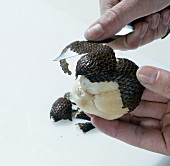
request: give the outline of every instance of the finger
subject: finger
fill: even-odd
[[[167,9],[166,9],[161,12],[162,24],[165,26],[170,25],[170,8],[169,8]]]
[[[127,35],[124,37],[118,39],[108,44],[108,45],[114,49],[125,50],[134,49],[138,48],[138,47],[149,43],[153,41],[154,40],[161,38],[166,35],[166,34],[168,30],[168,26],[170,18],[170,10],[168,9],[166,9],[159,13],[161,13],[162,14],[157,13],[147,16],[144,20],[143,18],[143,22],[140,22],[135,25],[135,32]],[[145,26],[148,25],[147,27]]]
[[[92,119],[92,122],[94,126],[104,133],[114,138],[118,139],[134,146],[146,149],[152,151],[165,154],[169,153],[166,150],[166,144],[164,140],[164,138],[161,132],[158,130],[147,128],[142,127],[124,122],[118,121],[120,120],[109,121],[102,119],[98,117],[94,116]]]
[[[143,38],[141,45],[144,45],[149,43],[153,41],[154,40],[161,38],[166,35],[166,34],[168,30],[168,26],[170,18],[170,11],[169,9],[165,9],[159,13],[155,13],[150,15],[146,17],[145,18],[143,21],[147,22],[149,25],[147,32]]]
[[[144,37],[141,45],[144,45],[149,43],[155,40],[156,39],[157,39],[158,30],[158,26],[160,21],[160,14],[158,13],[154,13],[156,14],[153,14],[145,18],[144,21],[148,23],[149,25],[147,32]]]
[[[146,33],[147,33],[148,29],[148,23],[142,22],[137,23],[134,27],[135,31],[134,32],[127,35],[123,37],[119,38],[108,44],[108,45],[114,49],[123,50],[135,49],[139,47],[142,43]]]
[[[158,26],[157,34],[156,38],[159,39],[157,38],[161,38],[165,36],[168,30],[168,26],[170,22],[170,9],[166,9],[161,12],[161,17],[160,22]]]
[[[163,10],[162,12],[153,14],[145,18],[145,21],[149,23],[149,27],[147,32],[144,38],[143,37],[143,41],[141,45],[144,45],[149,43],[153,41],[154,40],[161,38],[166,35],[166,34],[168,30],[168,25],[170,18],[170,10],[168,9]]]
[[[140,117],[145,117],[152,118],[156,119],[161,120],[164,115],[167,108],[167,104],[152,102],[145,101],[141,101],[139,105],[137,106],[135,110],[130,113],[132,115],[134,115]]]
[[[142,66],[144,67],[140,67],[137,72],[137,77],[141,84],[148,89],[156,93],[169,99],[170,99],[170,72],[165,70],[150,66]]]
[[[119,118],[119,120],[125,122],[129,123],[143,127],[151,128],[160,130],[161,129],[161,125],[159,120],[150,118],[142,118],[135,116],[129,115],[131,114],[127,114],[123,116],[124,117]]]
[[[151,118],[157,120],[161,120],[166,112],[167,108],[168,108],[168,104],[154,102],[142,101],[141,101],[139,105],[136,108],[136,109],[128,114],[126,115],[136,116],[140,118]],[[85,113],[91,118],[95,115]]]
[[[167,31],[167,27],[163,29],[160,28],[159,34],[158,31],[158,27],[160,20],[160,14],[158,13],[156,13],[146,17],[143,21],[135,24],[135,29],[134,33],[129,34],[124,37],[118,39],[110,43],[109,46],[113,48],[114,49],[127,50],[131,49],[135,49],[142,45],[144,45],[151,42],[156,39],[160,36],[160,37],[164,36],[164,35]]]
[[[156,102],[165,103],[165,104],[168,103],[169,99],[160,95],[149,90],[145,88],[145,90],[144,91],[141,99],[144,100]]]

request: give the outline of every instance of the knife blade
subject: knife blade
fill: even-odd
[[[89,41],[92,42],[97,43],[101,43],[105,44],[113,41],[130,33],[134,32],[134,29],[132,25],[129,24],[127,25],[123,28],[118,33],[107,39],[99,41]],[[72,51],[71,51],[68,49],[67,51],[63,52],[55,59],[54,60],[54,61],[58,61],[69,58],[73,57],[78,55],[78,54]]]

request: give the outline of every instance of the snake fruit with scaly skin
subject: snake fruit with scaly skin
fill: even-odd
[[[72,96],[74,101],[80,109],[87,113],[93,114],[108,120],[116,119],[133,110],[139,105],[144,88],[139,82],[136,77],[136,72],[138,68],[136,64],[129,60],[124,58],[116,58],[113,50],[109,46],[97,43],[86,41],[77,41],[68,45],[63,51],[64,52],[71,51],[83,56],[78,60],[76,67],[76,78],[78,78],[73,88],[72,92]],[[65,73],[70,73],[68,66],[65,59],[59,62],[60,63]],[[67,64],[66,66],[61,64]]]

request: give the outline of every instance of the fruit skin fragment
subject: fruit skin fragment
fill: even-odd
[[[66,98],[61,97],[57,99],[52,106],[50,113],[50,118],[51,118],[56,122],[63,119],[64,120],[68,120],[72,121],[72,105],[71,101]]]
[[[69,69],[68,67],[69,65],[65,59],[61,60],[60,61],[60,65],[62,69],[64,72],[64,73],[68,73],[68,75],[71,75],[72,73]]]
[[[91,122],[88,122],[84,123],[79,123],[77,124],[81,130],[85,133],[90,131],[91,130],[95,128],[92,124]]]
[[[86,120],[90,121],[92,119],[90,117],[86,115],[83,111],[78,112],[75,116],[75,118],[80,119]]]

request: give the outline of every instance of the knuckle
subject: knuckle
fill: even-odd
[[[123,44],[126,49],[130,49],[131,50],[136,49],[140,46],[141,42],[141,40],[136,40],[134,39],[132,40],[128,38],[130,36],[126,36],[125,41],[124,39]]]
[[[170,9],[168,8],[166,8],[164,9],[161,11],[160,10],[160,14],[163,20],[164,14],[168,15],[166,16],[170,16]]]
[[[148,43],[152,42],[153,41],[154,41],[156,34],[156,30],[149,29],[146,35],[146,39],[148,39]]]

